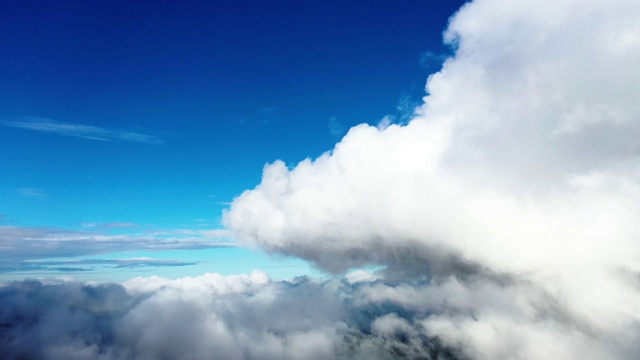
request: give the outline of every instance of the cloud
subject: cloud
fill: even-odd
[[[335,117],[331,117],[329,120],[328,127],[330,132],[333,137],[338,138],[342,137],[344,134],[344,127]]]
[[[267,107],[263,107],[257,110],[257,113],[260,114],[265,115],[272,114],[278,111],[280,109],[276,106],[271,106]]]
[[[7,126],[33,130],[52,133],[56,134],[100,141],[110,141],[114,140],[132,142],[147,144],[162,144],[163,140],[157,137],[135,132],[107,129],[99,127],[86,125],[60,122],[51,119],[36,117],[21,117],[16,120],[10,121],[0,121],[0,124]]]
[[[0,272],[24,271],[47,268],[54,265],[65,265],[69,268],[70,262],[44,262],[40,260],[58,257],[72,257],[101,254],[118,251],[147,250],[196,249],[227,247],[236,246],[228,240],[228,232],[223,230],[199,230],[177,229],[166,231],[145,232],[113,235],[101,232],[76,231],[58,228],[30,227],[0,226]],[[191,263],[186,263],[145,259],[131,259],[127,260],[86,260],[75,265],[97,264],[101,261],[105,264],[120,267],[147,266],[174,266],[191,265]]]
[[[392,287],[379,285],[369,288],[371,299],[396,303],[398,313],[418,311],[427,315],[409,319],[389,315],[374,326],[379,332],[398,331],[408,334],[427,334],[448,348],[459,349],[464,357],[483,359],[507,358],[636,359],[640,319],[640,293],[637,280],[640,268],[640,106],[636,98],[640,81],[640,27],[636,19],[640,6],[636,1],[558,1],[541,5],[538,1],[477,0],[466,4],[451,20],[444,38],[456,51],[426,83],[427,95],[408,125],[354,126],[332,151],[314,160],[306,159],[291,169],[279,160],[265,167],[261,184],[235,198],[223,221],[240,242],[273,252],[302,257],[335,274],[369,264],[384,266],[384,280],[400,283]]]
[[[46,271],[68,272],[87,271],[93,271],[96,266],[108,267],[113,269],[151,267],[170,267],[195,265],[197,263],[173,260],[169,260],[148,258],[129,258],[127,259],[91,259],[69,260],[58,261],[44,260],[34,260],[12,261],[9,266],[2,267],[2,262],[0,262],[0,273],[7,272]]]
[[[427,51],[422,53],[420,57],[420,63],[423,68],[430,69],[433,67],[438,67],[448,58],[449,54],[443,53],[438,53],[431,51]]]
[[[135,227],[139,226],[138,224],[130,222],[120,222],[100,223],[88,222],[85,222],[81,223],[81,227],[87,228],[106,229],[104,230],[113,229],[124,228]]]
[[[419,320],[426,314],[417,311],[398,313],[394,311],[397,307],[392,301],[369,301],[365,290],[378,283],[367,281],[352,283],[342,278],[321,282],[303,278],[290,281],[273,282],[263,273],[255,271],[251,274],[224,276],[213,274],[171,280],[155,277],[133,279],[122,284],[88,284],[73,282],[51,282],[27,281],[7,283],[0,287],[0,350],[6,359],[26,358],[143,359],[163,358],[170,359],[390,359],[400,358],[458,359],[457,350],[443,346],[438,339],[429,337]]]
[[[18,191],[21,196],[35,198],[43,198],[48,196],[48,195],[43,189],[37,188],[22,188],[18,189]]]
[[[420,103],[407,94],[403,94],[398,100],[396,107],[397,112],[398,110],[400,123],[404,124],[408,121],[412,119],[415,115],[414,111],[419,104]]]

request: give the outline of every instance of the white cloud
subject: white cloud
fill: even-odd
[[[214,273],[209,273],[196,277],[186,277],[172,280],[155,276],[147,278],[143,277],[137,277],[123,283],[123,285],[131,294],[145,294],[170,289],[176,292],[186,292],[192,294],[197,293],[211,295],[221,295],[231,293],[242,293],[251,291],[257,286],[261,286],[270,282],[268,275],[259,271],[254,271],[248,275],[232,275],[224,276]]]
[[[107,141],[116,140],[141,143],[146,144],[161,144],[164,142],[160,138],[150,135],[143,134],[135,132],[107,129],[95,126],[60,122],[50,119],[38,117],[20,117],[19,119],[10,121],[0,121],[0,124],[7,126],[27,129],[57,134],[61,135],[101,141]]]
[[[428,77],[427,95],[409,125],[354,126],[331,152],[288,169],[280,160],[266,166],[261,184],[235,199],[223,220],[240,242],[307,259],[330,271],[339,272],[367,264],[387,265],[387,280],[404,282],[409,288],[392,288],[391,293],[404,299],[400,306],[426,306],[439,315],[424,318],[420,324],[426,333],[474,358],[580,358],[605,359],[636,358],[640,314],[640,294],[636,280],[640,271],[640,157],[640,104],[636,99],[640,84],[640,28],[637,21],[640,5],[637,1],[525,1],[479,0],[465,5],[450,23],[444,37],[457,49],[439,72]],[[419,279],[435,282],[432,287],[413,288]],[[428,292],[430,298],[408,296],[413,291]]]

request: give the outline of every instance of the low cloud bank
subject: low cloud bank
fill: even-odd
[[[122,284],[90,284],[74,282],[32,281],[4,283],[0,288],[0,353],[4,359],[266,359],[395,359],[399,358],[452,360],[486,358],[509,358],[519,353],[522,358],[601,358],[634,359],[640,354],[640,348],[632,332],[612,332],[605,329],[619,324],[596,326],[578,317],[537,285],[530,282],[480,277],[463,280],[452,276],[435,281],[391,282],[362,272],[342,278],[320,281],[307,278],[275,282],[262,272],[255,271],[251,274],[225,276],[214,274],[171,280],[157,277],[133,279]]]
[[[217,274],[171,280],[155,277],[134,279],[121,285],[113,284],[94,285],[71,282],[45,283],[30,281],[7,283],[0,287],[0,352],[4,359],[34,358],[39,359],[351,359],[384,359],[407,358],[436,359],[466,359],[456,347],[445,347],[437,337],[431,336],[429,327],[423,322],[426,318],[441,315],[438,302],[454,300],[462,294],[436,295],[433,285],[422,284],[407,290],[406,285],[391,284],[366,276],[359,276],[360,280],[336,279],[322,282],[304,278],[289,281],[273,282],[263,273],[256,271],[249,275],[222,276]],[[467,304],[455,304],[446,307],[450,313],[465,312]],[[442,283],[443,288],[460,286],[455,280],[452,284]],[[423,296],[426,301],[415,301]]]
[[[281,161],[265,166],[262,183],[235,199],[223,220],[238,241],[273,252],[302,257],[334,273],[369,264],[384,266],[384,280],[406,285],[370,287],[403,303],[401,312],[418,309],[431,313],[419,322],[432,337],[472,358],[581,359],[637,359],[640,340],[640,140],[640,67],[640,26],[637,20],[640,4],[636,1],[525,1],[479,0],[466,4],[452,19],[444,37],[455,49],[455,55],[427,80],[427,95],[408,125],[384,124],[378,127],[363,125],[352,128],[331,152],[289,168]],[[405,324],[391,316],[384,324]],[[372,290],[372,297],[384,296]]]

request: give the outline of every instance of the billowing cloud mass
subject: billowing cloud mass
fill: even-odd
[[[42,283],[35,280],[0,285],[0,352],[3,358],[86,359],[635,359],[640,357],[640,107],[636,98],[640,90],[640,3],[636,0],[533,1],[477,0],[465,5],[451,20],[444,36],[455,52],[426,83],[427,96],[406,125],[383,123],[377,127],[362,125],[352,128],[331,152],[289,168],[280,160],[266,166],[261,184],[234,199],[223,220],[238,242],[305,259],[334,274],[372,264],[378,270],[372,274],[361,271],[321,281],[305,278],[276,282],[259,272],[227,277],[211,274],[185,279],[137,278],[123,284]]]
[[[377,326],[403,328],[409,343],[422,336],[439,339],[445,347],[457,349],[463,357],[482,359],[520,358],[525,359],[634,359],[640,357],[640,103],[636,98],[640,90],[640,3],[636,1],[517,1],[479,0],[465,5],[452,19],[444,37],[456,51],[427,82],[427,95],[408,125],[356,126],[329,153],[289,168],[280,160],[265,167],[261,185],[235,199],[224,220],[238,240],[277,253],[299,256],[335,273],[368,264],[383,265],[385,280],[394,286],[378,285],[367,288],[371,298],[396,303],[398,311],[376,321]]]

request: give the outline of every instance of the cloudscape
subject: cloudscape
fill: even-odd
[[[7,359],[637,359],[640,354],[640,103],[636,98],[640,88],[640,3],[632,0],[541,1],[473,0],[444,16],[439,34],[445,45],[442,56],[424,52],[421,60],[441,62],[428,74],[425,87],[415,105],[406,96],[397,107],[401,113],[362,121],[327,115],[324,125],[327,142],[339,141],[318,156],[310,149],[305,160],[292,162],[275,153],[252,183],[244,181],[230,202],[223,203],[217,224],[174,227],[170,232],[135,223],[85,224],[83,229],[10,225],[10,207],[0,219],[1,273],[55,268],[66,277],[20,278],[0,283],[0,354]],[[80,125],[78,121],[60,122],[37,117],[7,119],[0,123],[5,128],[78,141],[144,147],[146,152],[167,146],[182,135],[106,124]],[[159,257],[172,251],[227,251],[237,249],[267,253],[274,262],[235,274],[216,271],[215,264],[191,258]],[[152,269],[118,281],[79,280],[69,276],[92,267]],[[268,126],[278,122],[284,105],[267,104],[237,122],[238,126]],[[167,277],[166,273],[197,264],[207,272]],[[293,271],[282,277],[269,272],[270,266],[291,266]],[[49,192],[22,201],[51,201]],[[306,142],[303,135],[288,131],[290,141]],[[121,259],[107,256],[117,250],[133,255]],[[404,6],[429,7],[422,2]]]

